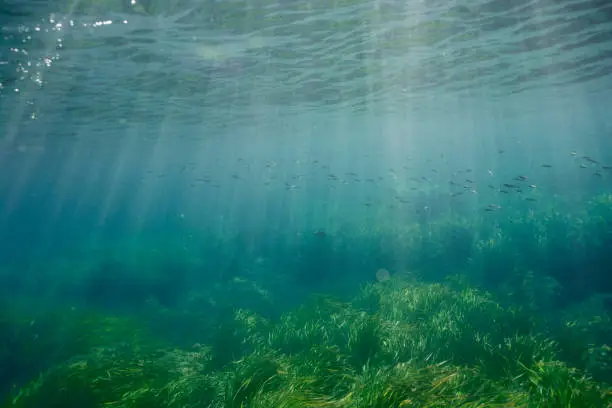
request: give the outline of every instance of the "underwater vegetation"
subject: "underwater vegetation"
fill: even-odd
[[[21,387],[16,387],[2,406],[13,407],[384,407],[609,407],[612,402],[609,348],[605,343],[593,344],[612,330],[609,315],[601,315],[590,323],[577,324],[569,319],[559,325],[514,306],[502,306],[491,294],[469,287],[459,278],[443,283],[426,283],[394,277],[383,282],[367,284],[352,301],[342,301],[326,296],[314,296],[306,303],[271,320],[244,309],[235,309],[223,319],[198,329],[204,341],[181,348],[155,339],[140,320],[87,317],[85,312],[70,317],[73,355],[66,354]],[[27,342],[16,345],[19,357],[43,358],[45,348],[29,349]],[[49,342],[50,334],[62,330],[61,326],[53,327],[49,326],[40,333],[40,342]],[[19,322],[6,322],[5,325],[19,326]],[[22,332],[22,342],[30,336]]]
[[[398,224],[380,218],[368,225],[349,225],[291,236],[280,233],[272,239],[251,243],[241,234],[203,237],[201,246],[186,247],[163,240],[152,247],[107,248],[46,263],[32,258],[25,264],[3,265],[0,276],[19,290],[6,291],[0,300],[0,388],[4,407],[532,407],[610,407],[612,403],[612,301],[612,194],[594,197],[581,211],[559,213],[554,205],[485,214],[471,220],[451,214],[424,223]]]
[[[59,253],[30,257],[0,266],[0,290],[11,288],[36,296],[57,297],[95,307],[134,310],[153,300],[166,308],[181,308],[192,297],[217,297],[215,287],[235,286],[236,280],[254,283],[274,298],[265,300],[268,308],[281,304],[280,312],[289,304],[297,304],[313,290],[340,295],[353,294],[365,283],[375,280],[375,271],[385,267],[395,274],[417,277],[423,281],[437,282],[450,275],[463,274],[474,285],[510,298],[514,301],[552,309],[584,301],[597,294],[608,294],[605,306],[612,310],[612,202],[612,194],[594,196],[582,208],[562,211],[562,203],[542,201],[536,206],[506,208],[502,211],[479,213],[470,218],[451,213],[444,214],[426,223],[398,222],[382,211],[360,223],[344,224],[323,230],[305,227],[301,234],[284,231],[263,231],[260,238],[254,240],[240,231],[200,232],[189,231],[187,245],[184,232],[139,240],[137,245],[119,243],[74,255]],[[247,302],[262,296],[231,296],[232,301]],[[276,315],[280,310],[270,310],[264,314]]]
[[[0,2],[3,40],[0,98],[3,102],[0,170],[0,408],[282,408],[493,407],[612,408],[612,165],[609,118],[597,119],[605,86],[585,82],[610,74],[603,42],[609,39],[610,7],[601,2],[530,2],[526,5],[494,0],[453,6],[391,2],[228,2],[181,0],[103,0],[9,1]],[[511,96],[532,88],[537,92],[522,100]],[[562,153],[571,143],[586,150]],[[354,110],[355,116],[341,115],[340,107]],[[546,87],[572,83],[572,89]]]

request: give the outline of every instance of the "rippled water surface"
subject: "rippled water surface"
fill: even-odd
[[[7,123],[25,119],[60,118],[78,123],[112,123],[123,120],[138,121],[175,120],[184,123],[212,123],[221,125],[251,118],[273,109],[289,112],[319,111],[328,112],[401,112],[452,98],[457,101],[479,98],[493,101],[539,89],[549,89],[553,96],[571,94],[575,88],[612,92],[612,2],[559,0],[429,1],[314,0],[308,1],[202,1],[188,0],[160,1],[96,0],[80,1],[10,1],[1,3],[0,86],[1,120]]]

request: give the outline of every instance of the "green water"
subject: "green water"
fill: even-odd
[[[6,1],[0,5],[0,407],[116,408],[427,407],[612,407],[612,123],[608,111],[612,86],[612,10],[606,2],[540,1],[399,2],[395,1],[63,1]]]

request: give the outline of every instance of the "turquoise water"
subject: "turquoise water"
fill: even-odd
[[[400,303],[405,285],[449,284],[457,291],[483,290],[498,304],[543,317],[544,323],[524,333],[543,333],[560,345],[555,359],[604,384],[611,383],[609,346],[612,335],[612,117],[612,6],[605,1],[194,1],[4,1],[0,6],[0,285],[3,346],[0,365],[0,391],[13,396],[38,375],[96,350],[138,343],[183,349],[230,341],[215,332],[245,310],[273,323],[318,293],[383,319],[382,327],[411,321],[419,313],[436,322],[429,306],[398,314],[393,307],[370,308],[371,289]],[[407,397],[381,402],[350,400],[349,396],[370,394],[352,383],[341,390],[315,389],[316,398],[291,406],[317,406],[314,401],[350,406],[433,406]],[[388,332],[381,341],[393,349],[394,359],[370,356],[359,362],[395,369],[404,363],[401,342]],[[253,351],[244,334],[249,347],[211,358],[214,364],[200,372],[223,372]],[[467,345],[439,340],[453,351],[431,359],[469,367]],[[281,406],[267,399],[238,402],[199,402],[200,406]],[[133,319],[153,333],[134,339],[130,324],[107,319]],[[555,331],[561,326],[593,331],[585,338]],[[95,407],[110,400],[93,400],[67,403]],[[370,374],[355,369],[351,374],[364,383]],[[339,343],[338,355],[357,357]],[[551,404],[530,406],[570,406],[562,398]],[[359,323],[354,323],[336,326],[340,334]],[[275,338],[265,326],[257,336]],[[566,382],[547,389],[572,389]],[[152,406],[176,406],[158,399]],[[443,330],[433,324],[422,330]]]

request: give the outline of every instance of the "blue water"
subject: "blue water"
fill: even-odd
[[[196,293],[235,278],[253,281],[291,306],[313,291],[350,294],[361,285],[375,280],[378,268],[435,281],[473,264],[472,245],[495,239],[492,231],[513,220],[561,213],[586,222],[593,201],[612,192],[612,2],[596,1],[275,1],[9,1],[0,4],[0,292],[7,303],[32,299],[31,308],[84,305],[104,311],[137,310],[152,298],[166,308],[177,308]],[[599,265],[584,285],[552,265],[559,254],[553,251],[538,261],[543,275],[565,288],[563,305],[612,291],[609,258],[595,258],[582,248],[575,248],[573,272],[584,270],[587,258]],[[425,255],[404,250],[416,233],[432,238],[431,226],[450,221],[464,229],[453,234],[446,262],[432,264]],[[492,290],[504,279],[487,270],[475,280]],[[249,304],[239,293],[230,303]],[[466,233],[470,243],[453,245]],[[597,238],[606,253],[611,242]],[[267,305],[271,317],[283,311]]]

